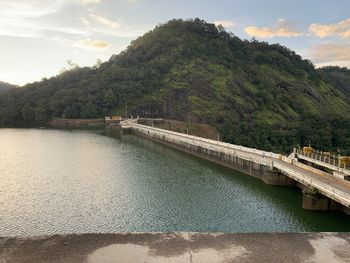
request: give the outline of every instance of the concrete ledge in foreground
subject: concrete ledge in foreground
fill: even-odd
[[[0,238],[0,263],[40,263],[44,262],[57,263],[75,263],[79,262],[96,263],[143,262],[248,262],[308,262],[323,262],[327,263],[338,262],[350,262],[350,233],[283,233],[279,234],[271,233],[231,234],[209,233],[132,233],[130,234],[91,234],[61,235],[21,238]]]

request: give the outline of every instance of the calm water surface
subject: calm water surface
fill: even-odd
[[[340,213],[310,212],[301,209],[301,193],[296,189],[292,188],[269,186],[259,180],[190,156],[136,136],[130,135],[117,138],[106,136],[105,131],[80,131],[17,129],[0,129],[0,236],[54,234],[59,233],[173,231],[271,232],[296,231],[350,231],[350,217]]]

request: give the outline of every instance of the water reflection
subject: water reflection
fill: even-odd
[[[62,233],[148,231],[216,231],[231,232],[300,231],[350,231],[349,217],[339,213],[313,212],[301,210],[301,195],[297,189],[292,188],[268,186],[257,179],[227,169],[133,135],[121,136],[118,129],[113,128],[105,130],[73,130],[0,129],[0,229],[0,235],[30,235]]]

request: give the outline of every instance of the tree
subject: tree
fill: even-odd
[[[63,112],[66,119],[67,118],[79,118],[80,116],[80,110],[78,105],[74,103],[72,104],[70,104],[66,105],[66,106]]]
[[[36,108],[35,113],[35,122],[39,124],[43,124],[47,122],[48,118],[47,113],[45,109],[41,107],[37,107],[39,108]]]
[[[107,109],[107,113],[109,114],[111,110],[116,103],[116,97],[111,89],[109,89],[104,92],[103,101],[103,107]]]
[[[100,68],[100,67],[103,63],[103,62],[99,57],[96,61],[96,64],[92,67],[96,70]]]
[[[81,116],[88,119],[90,118],[94,118],[98,117],[98,113],[96,105],[90,102],[89,102],[82,107]]]
[[[10,104],[8,105],[2,109],[1,110],[1,120],[2,124],[7,125],[14,125],[20,118],[20,114],[18,111],[18,110],[15,105],[12,105]]]
[[[24,122],[27,123],[33,123],[35,120],[35,109],[31,106],[24,106],[21,111],[22,113],[22,117]]]

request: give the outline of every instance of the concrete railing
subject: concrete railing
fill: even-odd
[[[296,150],[296,154],[298,158],[311,162],[329,169],[335,171],[342,173],[346,175],[350,175],[350,167],[347,165],[340,165],[339,161],[339,157],[335,156],[336,155],[327,156],[323,156],[321,152],[311,153],[310,154],[306,153],[305,153],[301,150]]]
[[[274,167],[280,170],[291,178],[307,186],[313,187],[317,189],[323,194],[328,197],[338,202],[347,207],[350,207],[350,194],[346,192],[337,190],[336,188],[332,187],[328,184],[324,183],[319,180],[316,180],[311,178],[307,176],[303,173],[296,170],[291,167],[287,167],[287,166],[280,163],[276,163],[275,162]]]
[[[188,142],[197,142],[206,143],[213,147],[224,147],[228,149],[235,150],[243,151],[246,152],[259,155],[266,157],[270,157],[283,160],[282,159],[282,155],[256,149],[227,143],[213,140],[181,133],[171,131],[138,124],[134,122],[129,122],[128,125],[134,127],[136,127],[140,129],[147,129],[147,130],[156,132],[161,134],[165,134],[171,136],[177,136],[182,138],[188,140]]]

